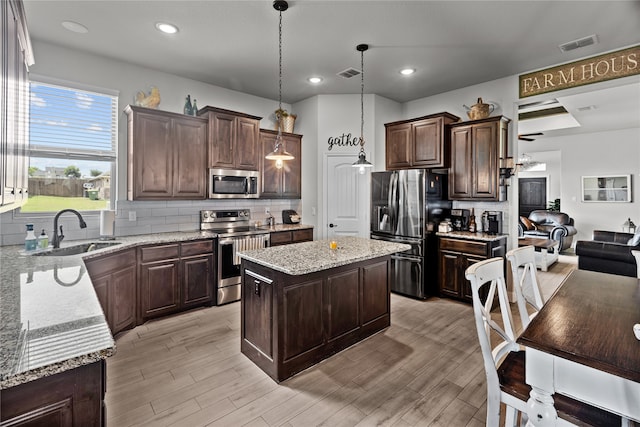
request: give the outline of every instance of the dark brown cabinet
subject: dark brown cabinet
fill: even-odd
[[[241,113],[213,107],[207,106],[198,111],[199,116],[208,119],[209,125],[208,143],[209,151],[209,158],[208,167],[215,168],[251,170],[258,170],[259,166],[260,142],[259,133],[260,117],[253,116]]]
[[[297,230],[285,231],[274,232],[270,233],[270,246],[276,246],[302,242],[309,241],[313,241],[313,227],[308,229],[301,229]]]
[[[139,248],[139,307],[141,321],[177,312],[193,306],[213,303],[213,297],[215,270],[212,240],[201,240],[192,242],[152,245]]]
[[[28,66],[33,64],[33,60],[30,41],[22,2],[13,0],[0,2],[0,48],[2,55],[2,61],[0,67],[0,212],[18,207],[28,199],[28,159],[29,93]]]
[[[449,172],[449,198],[455,200],[476,200],[499,201],[499,169],[500,153],[504,151],[508,141],[508,126],[511,119],[501,116],[454,124],[450,126],[451,138],[451,166]]]
[[[465,271],[470,265],[483,260],[494,257],[502,257],[506,252],[506,236],[502,236],[486,240],[459,239],[446,237],[439,237],[439,288],[441,296],[458,299],[472,303],[472,296],[470,283],[465,277]]]
[[[260,157],[261,183],[260,197],[271,199],[301,199],[301,148],[302,136],[295,134],[282,134],[286,150],[294,156],[294,160],[284,161],[281,168],[276,167],[275,161],[265,159],[265,156],[274,150],[277,132],[268,130],[260,129],[260,140],[262,149]]]
[[[0,402],[0,425],[5,426],[34,427],[42,426],[53,427],[72,427],[77,426],[96,427],[105,426],[105,412],[104,398],[106,383],[105,360],[96,362],[22,384],[2,390],[2,398]]]
[[[172,200],[176,199],[195,200],[206,198],[207,180],[207,133],[208,123],[206,119],[140,107],[128,106],[125,110],[128,116],[128,200]]]
[[[457,116],[447,113],[439,113],[414,119],[395,122],[385,124],[386,137],[385,141],[386,169],[390,170],[412,168],[445,168],[449,166],[449,138],[448,125],[459,120]]]
[[[390,322],[390,257],[386,256],[312,273],[292,276],[246,260],[242,261],[241,340],[241,351],[276,381],[281,381],[388,326]]]
[[[137,275],[136,252],[134,248],[120,252],[86,260],[85,264],[109,326],[114,336],[121,331],[135,327],[137,323],[136,312]]]

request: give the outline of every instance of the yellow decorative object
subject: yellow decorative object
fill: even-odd
[[[160,93],[158,87],[152,87],[150,93],[147,95],[142,91],[137,92],[135,99],[135,105],[150,108],[157,108],[160,103],[161,98],[160,97]]]
[[[276,130],[280,129],[281,133],[282,132],[294,133],[294,127],[297,116],[296,114],[289,114],[286,110],[282,109],[275,110],[276,126]]]

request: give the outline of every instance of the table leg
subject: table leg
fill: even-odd
[[[556,425],[557,417],[557,412],[554,406],[554,402],[551,395],[543,390],[532,386],[532,390],[530,393],[530,397],[527,403],[527,412],[528,418],[527,427],[551,427]]]
[[[554,401],[552,395],[554,392],[554,360],[552,355],[530,348],[526,348],[526,352],[525,375],[527,384],[531,385],[532,389],[530,393],[530,397],[527,403],[527,411],[528,419],[527,426],[532,427],[542,427],[555,426],[557,419],[557,412],[554,406]]]

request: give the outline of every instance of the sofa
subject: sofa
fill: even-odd
[[[529,237],[551,239],[559,242],[559,251],[561,252],[571,247],[573,241],[573,237],[577,232],[574,226],[574,220],[565,213],[545,210],[535,210],[530,212],[528,217],[521,216],[518,225],[518,237]]]
[[[578,256],[578,269],[587,270],[636,277],[637,271],[635,258],[631,252],[633,250],[640,250],[640,234],[594,230],[592,240],[581,240],[577,241],[575,251]]]

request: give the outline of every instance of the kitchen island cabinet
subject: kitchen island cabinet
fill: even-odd
[[[240,252],[242,260],[241,351],[274,380],[280,382],[390,325],[390,306],[391,254],[409,249],[408,245],[351,237],[338,238],[338,249],[330,250],[328,239]]]

